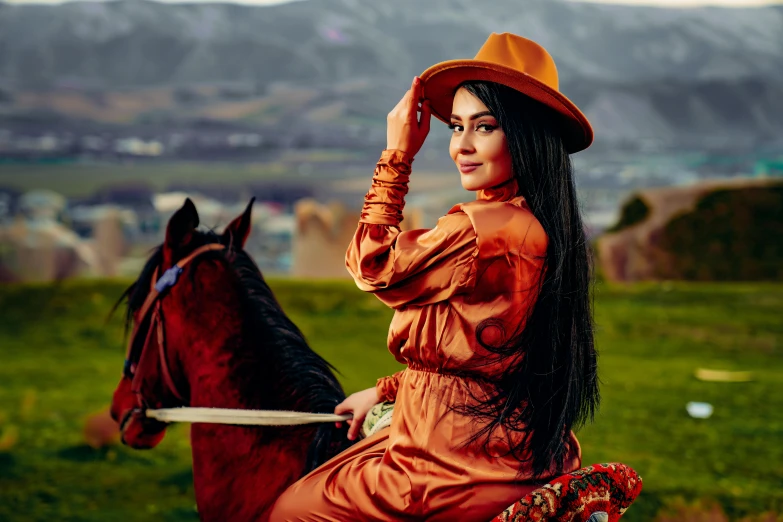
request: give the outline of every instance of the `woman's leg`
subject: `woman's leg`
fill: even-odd
[[[362,441],[335,457],[289,487],[276,502],[269,517],[270,522],[338,522],[353,521],[402,520],[406,518],[409,484],[404,475],[380,473],[383,458],[387,447],[389,430],[385,429],[377,434]],[[404,479],[405,484],[395,483]]]

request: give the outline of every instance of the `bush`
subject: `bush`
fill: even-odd
[[[768,187],[752,187],[740,189],[717,190],[700,199],[693,211],[673,218],[665,227],[660,239],[660,247],[672,255],[669,266],[660,267],[662,277],[673,277],[693,280],[783,280],[783,185]]]
[[[649,214],[649,208],[645,202],[638,196],[636,196],[622,206],[620,218],[617,224],[608,229],[607,232],[616,232],[637,224],[645,220]]]

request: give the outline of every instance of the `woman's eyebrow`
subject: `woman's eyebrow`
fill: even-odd
[[[483,112],[477,113],[469,117],[469,120],[474,120],[484,116],[492,116],[492,113],[489,111],[485,111]],[[461,119],[458,115],[454,114],[453,114],[449,117],[452,119],[459,120],[461,121]]]

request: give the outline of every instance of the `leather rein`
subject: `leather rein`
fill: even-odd
[[[157,338],[159,357],[164,383],[173,396],[184,404],[186,400],[174,382],[166,355],[165,331],[163,326],[161,301],[168,289],[175,285],[185,266],[199,256],[205,253],[225,249],[224,245],[212,243],[198,248],[167,270],[158,278],[159,267],[155,268],[151,280],[151,288],[142,306],[129,339],[123,371],[124,375],[133,381],[132,391],[139,393],[138,384],[135,378],[135,372],[148,350],[153,331],[157,333]],[[150,323],[143,343],[139,349],[135,350],[141,327],[150,315]]]

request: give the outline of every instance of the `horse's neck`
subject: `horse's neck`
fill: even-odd
[[[264,520],[265,514],[285,488],[301,476],[309,444],[314,434],[314,428],[242,427],[208,424],[193,424],[191,431],[195,490],[201,518],[206,521],[219,520],[246,521]],[[246,409],[267,408],[278,402],[273,398],[280,391],[273,388],[272,378],[262,374],[254,375],[250,356],[246,365],[236,364],[246,356],[240,351],[253,349],[236,339],[221,344],[232,347],[238,353],[218,352],[199,354],[201,359],[195,364],[190,363],[191,406]]]
[[[311,406],[303,395],[301,384],[293,377],[287,375],[286,360],[274,353],[264,353],[258,346],[249,346],[237,337],[222,342],[223,350],[193,354],[187,364],[191,406],[245,409],[286,409],[307,408]]]
[[[302,475],[308,441],[312,435],[302,437],[301,429],[287,437],[277,436],[272,431],[280,428],[243,427],[200,424],[194,424],[191,429],[191,440],[193,456],[194,486],[201,519],[208,522],[230,520],[239,522],[265,520],[268,512],[282,492]]]

